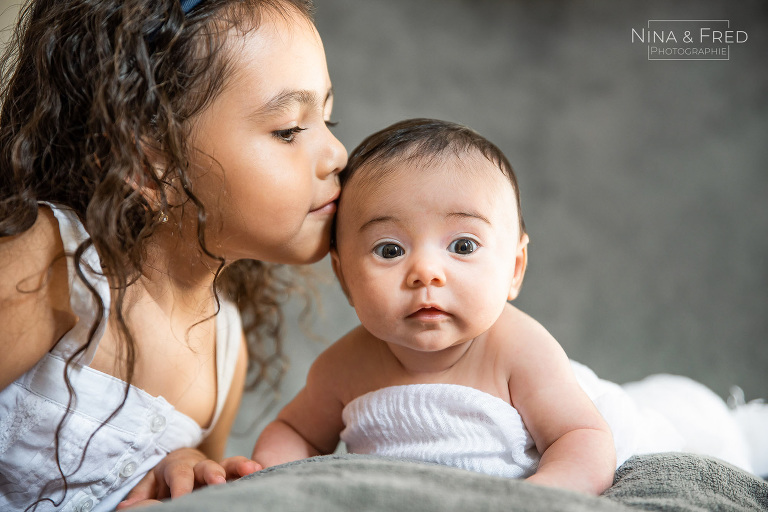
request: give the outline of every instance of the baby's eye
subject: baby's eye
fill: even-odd
[[[451,252],[462,255],[470,254],[476,250],[478,246],[477,242],[470,239],[464,238],[459,239],[455,240],[449,244],[448,249]]]
[[[399,257],[404,255],[405,253],[404,249],[400,245],[390,242],[377,245],[372,251],[378,256],[386,259],[390,259]]]
[[[293,143],[297,134],[307,129],[297,126],[286,129],[278,130],[272,132],[273,136],[282,141],[288,143]]]

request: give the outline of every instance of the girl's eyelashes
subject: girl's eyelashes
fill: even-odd
[[[277,130],[272,132],[273,136],[282,141],[289,144],[294,142],[297,134],[307,129],[297,126],[285,129]]]
[[[378,256],[385,259],[390,259],[399,257],[404,255],[405,253],[404,249],[398,244],[393,242],[386,242],[378,244],[374,247],[373,252]]]
[[[290,128],[272,131],[272,135],[281,141],[289,144],[294,142],[297,134],[308,129],[303,127],[295,126]],[[324,121],[327,127],[331,128],[337,126],[339,122],[329,121]]]
[[[451,252],[461,255],[466,255],[470,254],[476,250],[479,246],[477,242],[471,239],[467,238],[460,238],[455,240],[450,243],[447,249]]]

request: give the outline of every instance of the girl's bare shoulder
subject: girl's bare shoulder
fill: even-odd
[[[67,264],[57,222],[50,209],[42,207],[33,226],[21,233],[12,236],[0,238],[0,323],[3,327],[0,337],[0,348],[7,357],[1,359],[14,363],[12,368],[1,368],[0,390],[36,363],[76,322],[70,306]]]
[[[13,236],[0,237],[0,277],[10,277],[12,271],[17,271],[29,268],[28,272],[36,270],[46,262],[49,263],[52,256],[63,250],[63,246],[57,222],[52,211],[45,206],[38,209],[38,215],[34,224],[27,230]]]

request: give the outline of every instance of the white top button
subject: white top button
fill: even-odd
[[[76,507],[77,512],[88,512],[92,510],[94,505],[94,504],[93,500],[89,498],[85,498],[78,504],[77,509]]]
[[[130,461],[125,463],[120,471],[120,476],[127,478],[133,475],[137,469],[137,465],[135,461]]]
[[[166,418],[159,414],[152,417],[150,424],[151,431],[156,433],[161,431],[165,428],[166,424]]]

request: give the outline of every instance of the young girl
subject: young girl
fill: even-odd
[[[305,387],[261,433],[252,456],[263,467],[334,451],[341,438],[350,452],[385,455],[441,463],[503,477],[526,478],[531,482],[600,495],[612,483],[615,468],[633,454],[676,450],[695,451],[721,457],[748,470],[765,471],[766,453],[760,468],[751,466],[750,456],[760,455],[747,447],[748,436],[718,397],[701,385],[680,377],[658,376],[625,389],[596,377],[587,367],[569,361],[559,344],[540,324],[507,302],[517,298],[526,269],[529,239],[521,216],[519,190],[512,167],[496,146],[464,126],[436,120],[416,119],[400,122],[368,137],[353,151],[344,174],[332,260],[335,273],[361,324],[322,353],[311,367]],[[768,412],[763,405],[760,430],[768,428]]]
[[[344,148],[328,129],[333,99],[322,43],[311,21],[311,4],[300,0],[129,0],[96,2],[41,0],[24,5],[15,37],[2,62],[2,109],[0,120],[0,326],[0,509],[111,510],[142,479],[143,495],[157,498],[188,492],[194,484],[216,483],[254,469],[240,459],[220,465],[197,461],[220,461],[238,407],[249,361],[253,383],[265,380],[279,362],[280,297],[292,287],[292,279],[273,264],[315,262],[327,253],[338,191],[338,173],[347,162]]]

